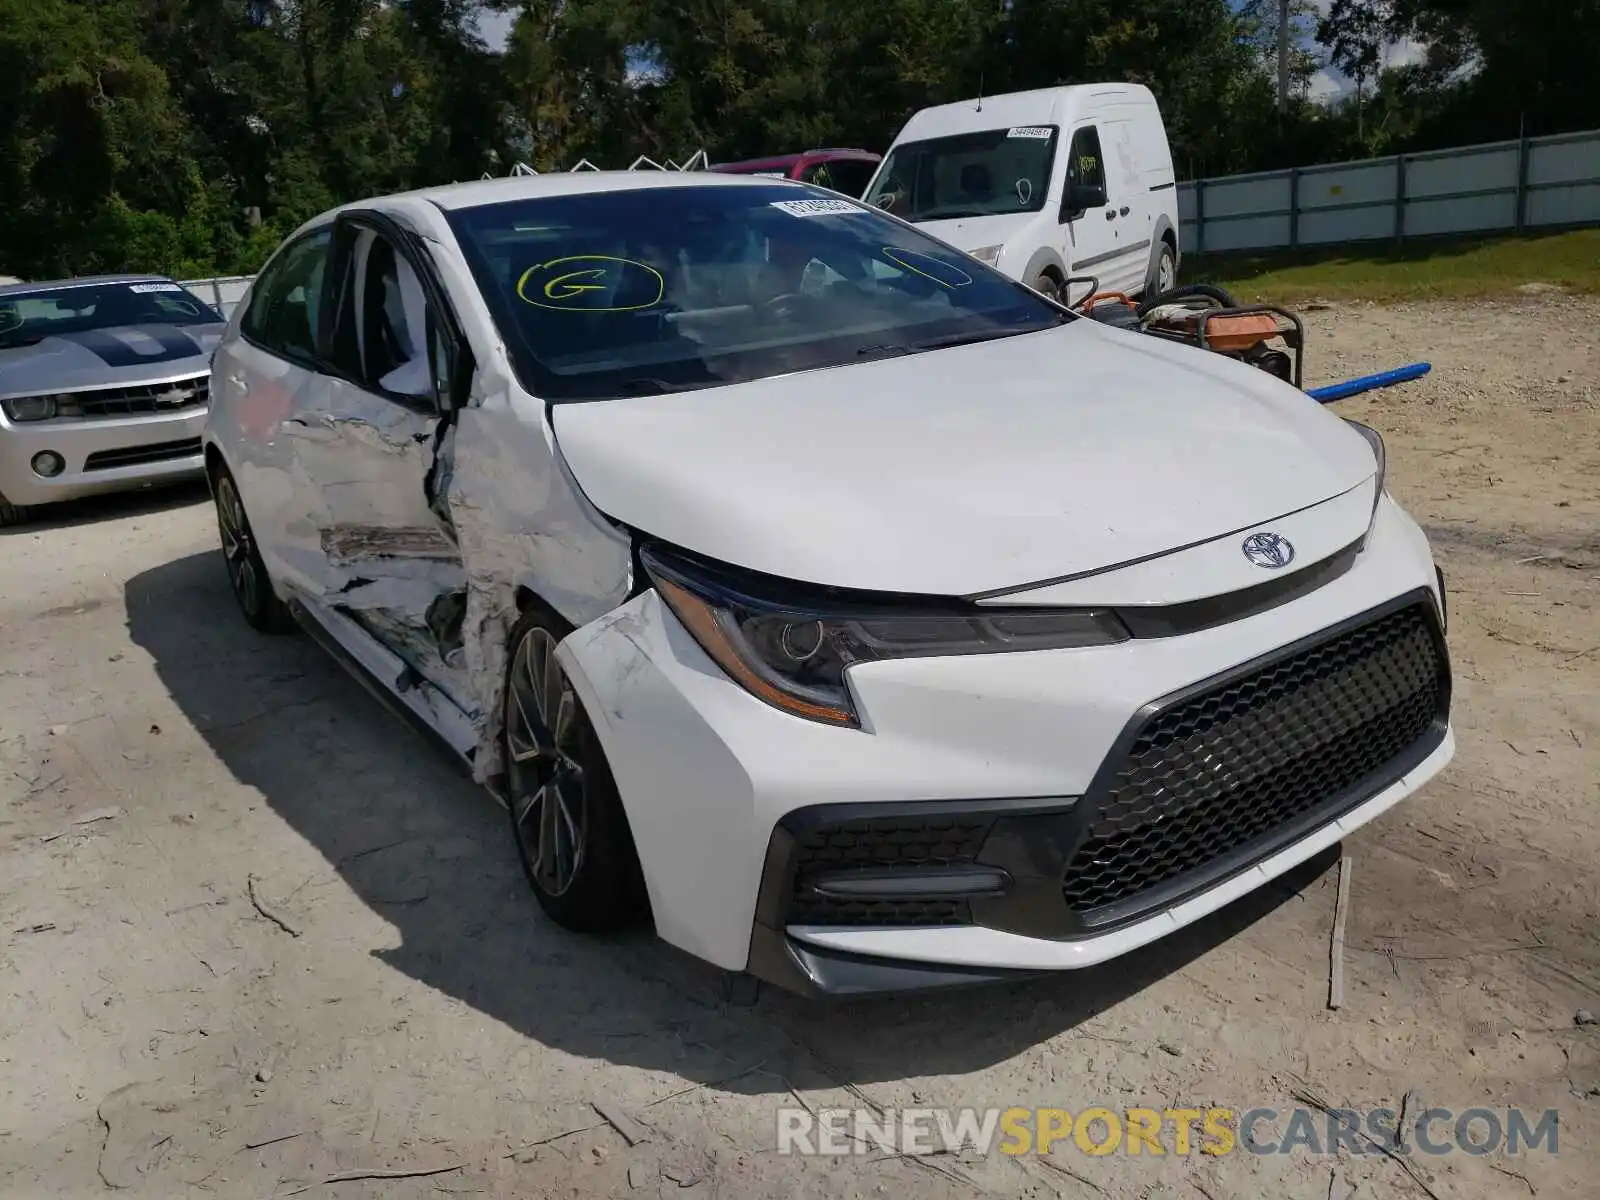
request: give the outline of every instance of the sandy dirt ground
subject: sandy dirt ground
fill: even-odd
[[[1336,307],[1311,311],[1311,384],[1428,357],[1429,379],[1341,406],[1388,438],[1390,488],[1426,526],[1450,581],[1458,756],[1445,775],[1345,845],[1353,860],[1345,1008],[1327,1009],[1334,856],[1143,954],[1101,969],[991,990],[820,1007],[768,990],[753,998],[644,934],[598,943],[553,928],[526,893],[501,813],[303,638],[258,638],[234,613],[203,491],[81,505],[0,541],[0,1196],[232,1197],[863,1196],[1285,1197],[1592,1196],[1600,1162],[1600,1027],[1576,1025],[1575,1011],[1600,1005],[1600,302],[1544,296],[1476,306]],[[1290,1106],[1305,1087],[1334,1105],[1397,1107],[1409,1091],[1430,1106],[1559,1109],[1559,1154],[1419,1159],[1415,1177],[1383,1155],[1092,1157],[1067,1144],[1046,1158],[961,1155],[792,1159],[774,1152],[779,1105]],[[647,1127],[636,1146],[595,1113],[596,1099]],[[427,1177],[327,1182],[338,1174],[437,1170]]]

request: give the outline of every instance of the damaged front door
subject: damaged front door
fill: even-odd
[[[452,414],[448,382],[452,372],[439,369],[438,357],[445,352],[439,290],[425,279],[429,266],[419,248],[388,220],[344,217],[336,226],[331,267],[337,279],[323,329],[327,365],[285,428],[302,478],[311,482],[314,519],[328,573],[324,603],[344,613],[465,710],[470,705],[460,653],[466,577],[454,532],[432,499],[438,445]]]

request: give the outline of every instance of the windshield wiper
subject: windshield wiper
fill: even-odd
[[[699,382],[676,383],[654,377],[639,376],[622,379],[615,386],[622,392],[632,394],[659,394],[679,392],[696,389],[707,385]]]
[[[870,357],[884,358],[999,339],[1034,330],[1003,328],[953,334],[906,343],[880,343],[860,347],[856,352],[856,358]]]
[[[855,352],[856,358],[871,357],[893,357],[913,352],[916,347],[903,343],[879,343],[859,347]]]
[[[968,219],[992,214],[972,209],[937,209],[911,214],[905,219],[915,221]]]

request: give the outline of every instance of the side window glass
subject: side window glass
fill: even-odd
[[[323,271],[331,238],[330,230],[318,230],[286,249],[269,270],[252,288],[248,308],[241,322],[242,333],[269,351],[288,358],[309,359],[315,356],[317,318],[320,305]]]
[[[1073,136],[1069,152],[1068,179],[1072,184],[1093,187],[1103,187],[1105,183],[1104,165],[1098,130],[1092,126],[1079,129]]]
[[[430,339],[435,327],[421,282],[410,261],[383,236],[364,231],[357,235],[356,252],[350,256],[350,273],[340,291],[342,301],[330,352],[335,365],[369,390],[408,400],[431,401],[435,393]]]

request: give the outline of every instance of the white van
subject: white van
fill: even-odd
[[[899,133],[864,194],[867,201],[1054,297],[1069,276],[1094,275],[1101,289],[1136,294],[1167,290],[1175,284],[1179,253],[1175,174],[1164,126],[1152,92],[1140,85],[1092,84],[996,95],[927,108],[916,113]]]

